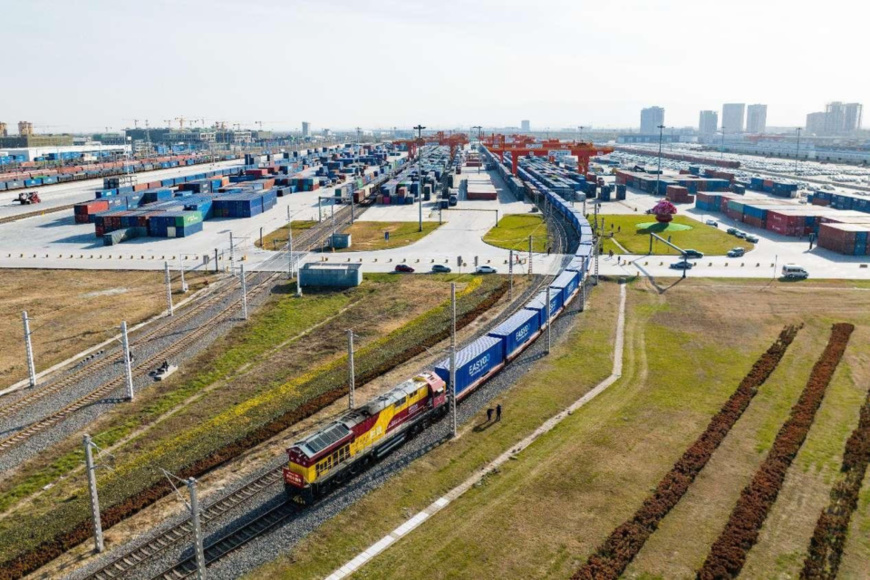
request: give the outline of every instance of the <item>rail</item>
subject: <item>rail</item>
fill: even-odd
[[[104,383],[86,395],[78,399],[17,431],[4,439],[0,439],[0,453],[5,452],[53,426],[61,422],[74,413],[96,402],[121,386],[125,380],[125,376],[118,376]],[[157,364],[183,351],[212,330],[212,324],[225,321],[236,313],[231,307],[240,302],[240,298],[213,318],[209,324],[204,324],[186,334],[168,347],[149,357],[137,365],[137,369],[153,368]],[[273,274],[262,281],[249,291],[249,298],[269,286],[278,274]],[[138,376],[143,375],[140,370]]]

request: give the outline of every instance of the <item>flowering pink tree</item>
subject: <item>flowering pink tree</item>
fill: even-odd
[[[678,212],[677,208],[669,201],[663,198],[652,210],[652,214],[656,216],[656,220],[661,223],[667,223],[673,220],[673,215]]]

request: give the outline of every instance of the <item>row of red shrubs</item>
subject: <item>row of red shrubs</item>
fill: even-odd
[[[801,580],[824,580],[836,578],[841,561],[851,517],[858,505],[859,494],[870,460],[870,390],[860,411],[859,422],[846,443],[841,470],[845,475],[831,490],[829,505],[819,516],[801,574]]]
[[[769,511],[776,499],[790,465],[804,442],[835,371],[844,353],[854,326],[846,323],[833,324],[828,344],[814,367],[798,402],[792,407],[789,417],[779,431],[771,449],[750,483],[743,489],[724,529],[716,541],[697,575],[697,580],[717,580],[737,578],[744,564],[749,550],[755,545],[761,528]]]
[[[778,338],[756,362],[732,395],[710,422],[707,428],[659,483],[654,493],[644,501],[642,506],[631,519],[615,529],[604,543],[573,576],[572,580],[605,579],[617,579],[641,549],[648,538],[657,528],[660,522],[679,501],[734,425],[746,409],[759,388],[776,368],[801,327],[787,326],[781,332]]]

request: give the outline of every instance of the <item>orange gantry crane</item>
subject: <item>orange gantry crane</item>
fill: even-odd
[[[416,158],[418,148],[428,144],[435,144],[450,147],[450,154],[453,155],[457,147],[469,144],[469,139],[465,133],[446,134],[442,131],[438,131],[435,135],[431,135],[420,138],[400,140],[393,141],[394,144],[402,145],[406,145],[411,159]]]
[[[498,154],[502,164],[504,160],[504,153],[511,153],[511,167],[513,176],[517,174],[519,156],[530,155],[538,157],[550,157],[553,151],[567,151],[578,158],[578,171],[583,174],[587,173],[590,157],[608,154],[615,150],[611,147],[598,147],[591,143],[581,142],[562,142],[556,139],[545,140],[538,143],[530,142],[526,136],[513,136],[521,138],[519,142],[508,143],[503,135],[493,135],[483,139],[486,147],[494,154]]]

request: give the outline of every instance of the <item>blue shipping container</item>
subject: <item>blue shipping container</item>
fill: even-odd
[[[578,272],[567,270],[561,273],[550,285],[552,295],[553,291],[561,293],[561,301],[564,306],[578,287],[579,277]]]
[[[456,390],[457,400],[461,398],[472,391],[474,387],[487,375],[498,368],[504,361],[502,339],[488,336],[483,336],[456,353]],[[449,385],[450,373],[450,360],[446,359],[434,367],[436,374]]]
[[[532,310],[527,310],[523,309],[516,313],[503,323],[487,334],[489,336],[499,338],[503,340],[503,358],[506,360],[519,351],[540,328],[540,323],[539,314]]]
[[[525,308],[538,312],[541,326],[546,325],[548,320],[554,318],[555,314],[562,306],[561,293],[551,291],[549,313],[549,317],[546,306],[546,291],[542,292],[526,305]]]

